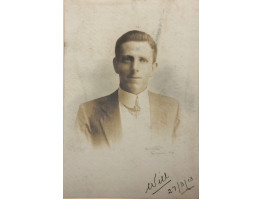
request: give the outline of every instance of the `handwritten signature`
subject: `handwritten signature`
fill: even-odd
[[[155,191],[151,194],[153,195],[157,193],[159,191],[165,186],[172,181],[169,177],[166,172],[162,173],[159,172],[158,174],[156,173],[154,174],[153,181],[147,183],[147,187],[145,193],[152,192],[155,188]],[[176,182],[172,187],[168,189],[168,194],[175,193],[178,191],[182,196],[186,191],[188,191],[195,187],[192,184],[190,187],[191,181],[192,183],[194,179],[191,177],[190,177],[187,179]]]
[[[160,171],[157,178],[157,174],[155,173],[153,180],[154,181],[147,184],[147,188],[145,192],[146,193],[150,190],[154,189],[152,188],[157,188],[155,187],[162,185],[162,186],[154,192],[153,191],[152,195],[156,193],[161,189],[167,184],[170,182],[171,182],[171,180],[167,181],[167,182],[166,181],[168,178],[169,180],[169,176],[164,172],[161,176]],[[162,183],[164,183],[165,182],[166,182],[166,183],[163,186]]]

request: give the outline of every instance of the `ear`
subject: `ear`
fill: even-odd
[[[119,74],[118,66],[118,62],[116,57],[114,57],[113,62],[114,69],[117,74]]]
[[[158,66],[158,63],[156,62],[155,61],[152,65],[152,70],[151,75],[152,77],[154,73]]]

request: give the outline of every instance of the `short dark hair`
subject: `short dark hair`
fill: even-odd
[[[155,42],[152,37],[148,34],[144,32],[136,30],[132,30],[124,34],[117,40],[115,48],[115,56],[117,59],[120,52],[120,50],[121,44],[122,44],[129,41],[144,41],[148,42],[151,47],[153,50],[153,62],[157,61],[156,60],[157,54],[157,46]]]

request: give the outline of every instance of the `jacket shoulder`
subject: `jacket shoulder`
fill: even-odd
[[[155,93],[151,92],[149,92],[150,97],[153,98],[153,99],[161,104],[168,105],[176,107],[178,107],[179,104],[177,100],[171,97]]]
[[[112,101],[116,96],[117,98],[116,94],[117,96],[116,90],[115,92],[109,95],[105,96],[95,99],[85,102],[81,104],[80,103],[80,107],[85,108],[92,108],[99,107],[110,101]]]

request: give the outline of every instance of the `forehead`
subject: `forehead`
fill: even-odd
[[[121,43],[120,50],[120,54],[123,55],[139,56],[144,57],[148,57],[148,58],[153,56],[153,50],[150,46],[148,42],[144,41],[140,42],[141,41],[129,41],[122,44]]]

